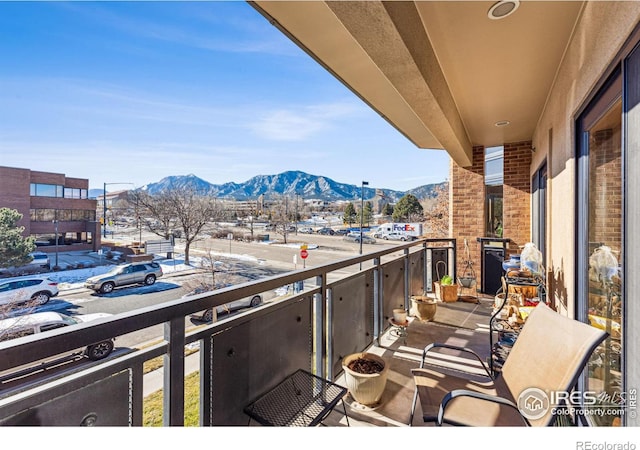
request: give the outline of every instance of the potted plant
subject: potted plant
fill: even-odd
[[[372,353],[363,352],[351,354],[345,357],[342,362],[342,367],[345,374],[345,383],[352,397],[360,404],[369,407],[374,407],[378,405],[386,385],[388,370],[388,366],[383,358]]]
[[[439,280],[441,281],[434,282],[435,291],[437,299],[443,302],[453,302],[457,301],[458,295],[458,287],[453,283],[453,279],[450,275],[445,275]]]
[[[435,316],[437,307],[437,303],[436,299],[430,297],[426,295],[415,295],[411,296],[411,315],[417,318],[421,321],[432,321]]]

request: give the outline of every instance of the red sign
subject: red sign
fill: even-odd
[[[300,255],[302,259],[306,259],[308,257],[308,253],[307,250],[301,250]]]

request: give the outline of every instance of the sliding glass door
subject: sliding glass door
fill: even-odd
[[[620,405],[623,383],[622,360],[623,351],[624,317],[623,263],[624,259],[624,187],[622,123],[623,112],[621,72],[616,72],[578,121],[579,156],[578,167],[578,257],[577,263],[578,317],[596,327],[606,330],[609,336],[591,358],[584,388],[599,394],[600,407],[613,410]],[[590,417],[597,425],[617,425],[622,423],[622,415],[609,414]]]

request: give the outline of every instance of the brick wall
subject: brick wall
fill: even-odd
[[[591,242],[603,243],[617,252],[621,252],[622,244],[622,176],[622,163],[619,130],[616,134],[611,128],[592,133],[590,147],[589,212],[589,238]]]
[[[457,238],[457,263],[459,276],[465,267],[466,257],[464,250],[464,240],[466,239],[469,247],[470,255],[479,289],[482,280],[480,246],[476,238],[486,236],[485,225],[486,216],[484,174],[484,147],[473,147],[473,166],[462,168],[452,161],[450,167],[450,217],[452,237]],[[531,240],[531,210],[530,206],[531,182],[530,177],[531,155],[531,141],[504,144],[503,193],[503,236],[510,240],[508,254],[520,253],[519,247]]]
[[[18,222],[18,226],[25,226],[25,235],[28,235],[30,231],[30,171],[27,169],[23,169],[4,167],[0,167],[0,207],[4,207],[16,210],[23,215],[22,219]]]
[[[451,224],[450,229],[453,237],[457,239],[457,258],[458,276],[465,269],[466,257],[464,250],[464,240],[466,239],[469,247],[470,258],[473,262],[473,268],[475,272],[478,288],[480,287],[481,274],[480,269],[480,243],[475,239],[484,235],[485,211],[484,200],[484,147],[473,147],[473,162],[472,166],[464,168],[451,161],[450,168],[450,220]]]
[[[518,248],[531,240],[531,186],[530,171],[532,151],[530,141],[504,144],[504,165],[503,174],[504,178],[503,191],[503,236],[510,239],[508,254],[519,254],[522,249]]]

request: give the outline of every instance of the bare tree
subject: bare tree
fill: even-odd
[[[149,231],[167,240],[169,239],[171,233],[177,226],[176,218],[174,213],[171,209],[170,205],[163,195],[152,195],[144,191],[138,190],[129,192],[129,200],[136,208],[140,217],[140,223]]]
[[[273,202],[271,208],[271,222],[275,227],[275,231],[283,235],[284,242],[286,245],[292,215],[296,213],[290,210],[288,197],[281,195],[273,197]]]
[[[150,231],[166,239],[175,231],[180,231],[185,244],[185,264],[190,265],[189,256],[191,244],[200,239],[206,227],[218,218],[222,211],[215,197],[200,194],[195,188],[182,187],[168,189],[158,194],[152,195],[142,192],[137,192],[133,200],[143,207],[147,217],[143,221]]]
[[[450,233],[449,226],[449,196],[448,183],[444,183],[435,188],[435,196],[424,202],[425,230],[426,237],[431,238],[438,238],[449,237]]]

